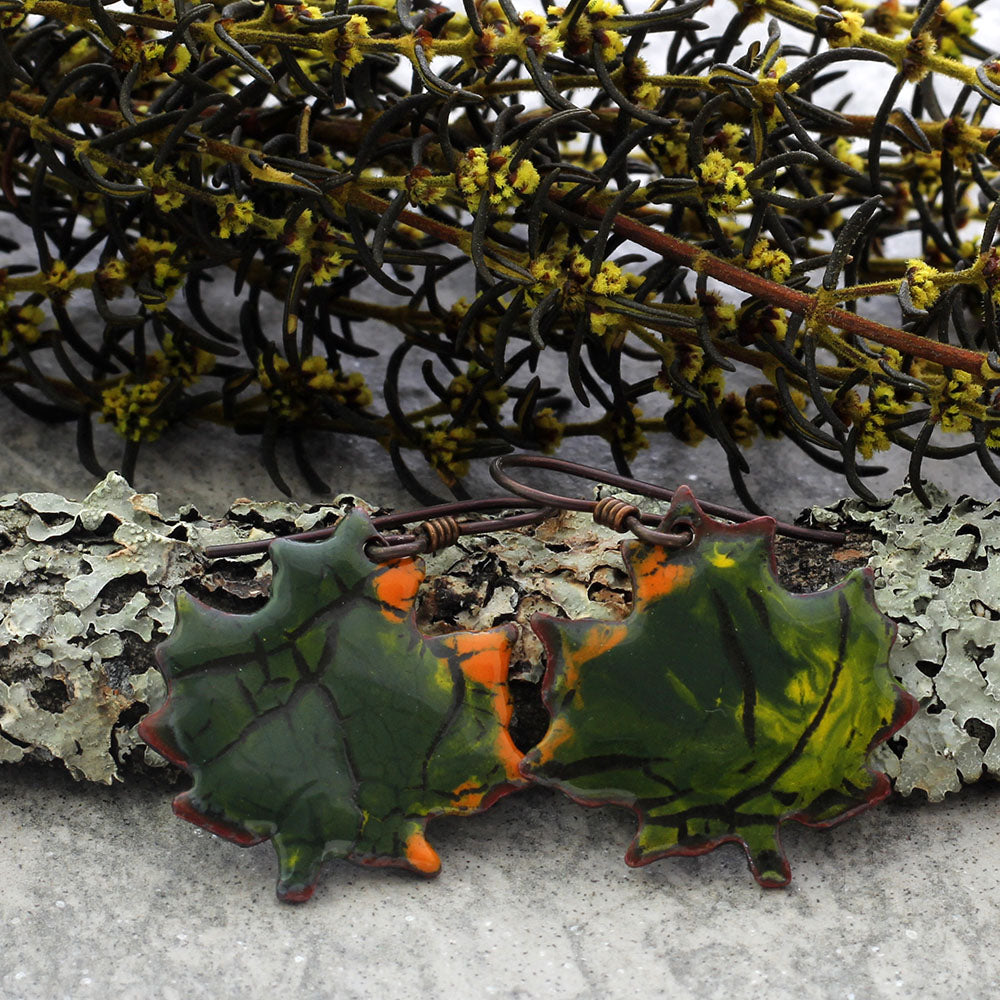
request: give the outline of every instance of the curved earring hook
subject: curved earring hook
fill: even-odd
[[[454,543],[460,537],[516,528],[538,523],[554,514],[557,509],[515,496],[499,497],[459,501],[371,518],[377,533],[372,538],[365,552],[373,562],[380,562],[432,552]],[[207,558],[231,557],[267,551],[274,538],[267,538],[252,541],[210,546],[203,550]],[[487,520],[457,521],[458,516],[471,513],[527,507],[537,509]],[[287,539],[304,542],[321,540],[333,534],[335,526],[280,536]],[[420,521],[415,531],[386,537],[380,532]]]
[[[653,530],[646,526],[660,524],[663,515],[641,512],[635,505],[614,506],[598,501],[555,494],[527,485],[514,478],[508,470],[512,468],[533,468],[567,475],[618,488],[654,499],[672,501],[675,491],[671,489],[569,461],[540,455],[513,454],[496,457],[490,464],[490,475],[500,486],[523,501],[558,509],[578,511],[592,514],[598,522],[619,531],[630,531],[643,541],[671,548],[682,547],[690,542],[690,533],[670,534]],[[808,541],[838,545],[847,540],[844,533],[803,527],[775,521],[775,530],[779,534]],[[699,500],[699,505],[706,513],[737,522],[751,521],[759,516],[742,510]]]

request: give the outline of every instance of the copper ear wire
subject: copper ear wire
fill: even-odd
[[[590,513],[597,522],[618,531],[631,531],[635,536],[648,543],[673,548],[683,547],[690,542],[691,532],[667,533],[649,527],[662,523],[662,515],[641,512],[637,506],[613,497],[596,501],[560,495],[529,486],[510,476],[509,468],[531,468],[563,474],[622,489],[630,493],[668,501],[673,500],[674,490],[576,463],[546,456],[513,454],[498,457],[491,462],[490,473],[499,486],[527,502],[562,509]],[[844,533],[807,528],[776,521],[775,530],[779,534],[808,541],[838,545],[846,540]],[[759,516],[745,511],[699,500],[699,505],[707,513],[737,522],[751,521]]]
[[[371,518],[376,532],[366,550],[369,558],[377,562],[429,553],[454,543],[461,537],[511,529],[538,523],[554,513],[553,509],[512,496],[459,501]],[[209,559],[229,558],[266,551],[275,539],[264,539],[205,547],[204,553]],[[305,542],[322,540],[333,534],[335,527],[326,527],[280,537]],[[465,521],[458,520],[463,514],[515,509],[522,512],[496,518]],[[382,531],[417,523],[413,531],[393,535],[383,535]]]
[[[635,505],[614,496],[595,500],[563,496],[533,487],[512,478],[509,468],[532,468],[564,474],[618,488],[653,499],[672,500],[674,490],[564,460],[544,456],[515,454],[495,458],[490,466],[491,477],[511,495],[499,497],[460,501],[372,518],[375,534],[366,550],[371,560],[379,562],[433,552],[456,543],[461,537],[491,533],[540,523],[560,509],[590,513],[596,522],[619,532],[629,532],[648,543],[677,549],[690,543],[691,532],[669,533],[657,530],[663,516],[641,510]],[[830,544],[842,544],[846,536],[842,533],[805,528],[776,521],[776,531],[785,536]],[[274,539],[260,540],[205,547],[207,558],[227,558],[266,551]],[[698,501],[704,512],[738,522],[750,521],[759,515],[717,504]],[[304,542],[325,539],[336,530],[330,526],[281,537]],[[462,515],[522,508],[521,512],[490,519],[461,521]],[[413,531],[383,536],[383,531],[415,523]]]

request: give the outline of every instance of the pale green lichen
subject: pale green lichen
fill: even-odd
[[[0,554],[0,762],[61,760],[76,778],[107,783],[121,776],[121,764],[133,753],[153,767],[164,762],[138,739],[135,729],[143,708],[156,709],[165,697],[165,686],[152,658],[155,645],[167,636],[174,624],[174,592],[184,584],[226,592],[239,599],[265,594],[270,580],[266,555],[240,557],[253,567],[252,579],[235,580],[211,571],[202,554],[203,546],[304,530],[335,520],[355,498],[315,508],[237,502],[222,523],[209,523],[188,507],[175,518],[162,515],[155,495],[137,494],[119,475],[111,474],[80,503],[47,493],[6,494],[0,498],[0,532],[11,542]]]
[[[898,622],[899,630],[889,665],[902,684],[921,701],[921,709],[892,742],[878,749],[873,763],[894,778],[896,791],[906,795],[921,788],[933,802],[986,774],[1000,778],[1000,656],[997,621],[1000,617],[1000,502],[987,504],[965,497],[952,503],[945,493],[928,488],[936,506],[926,510],[910,491],[900,491],[886,510],[868,510],[859,501],[846,501],[831,510],[813,512],[820,523],[853,525],[874,533],[873,552],[869,562],[876,576],[876,599],[884,612]]]

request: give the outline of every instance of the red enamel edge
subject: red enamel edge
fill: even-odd
[[[199,810],[193,803],[190,792],[184,792],[173,799],[173,810],[175,815],[242,847],[254,846],[270,838],[253,834],[239,826],[217,817],[210,816]]]

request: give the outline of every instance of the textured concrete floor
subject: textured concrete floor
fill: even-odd
[[[586,810],[540,789],[506,799],[480,818],[436,821],[430,832],[443,857],[443,871],[437,879],[330,864],[312,902],[299,908],[277,904],[273,895],[274,862],[269,846],[240,850],[172,817],[168,796],[158,789],[81,787],[56,772],[14,769],[0,783],[0,995],[6,1000],[111,998],[181,1000],[240,998],[587,998],[835,998],[839,1000],[989,998],[1000,991],[1000,966],[997,962],[1000,810],[994,788],[974,788],[938,807],[891,803],[826,833],[789,826],[785,839],[795,875],[790,889],[763,891],[750,879],[740,851],[731,846],[699,859],[676,859],[631,871],[620,858],[633,829],[630,815],[617,809]]]

